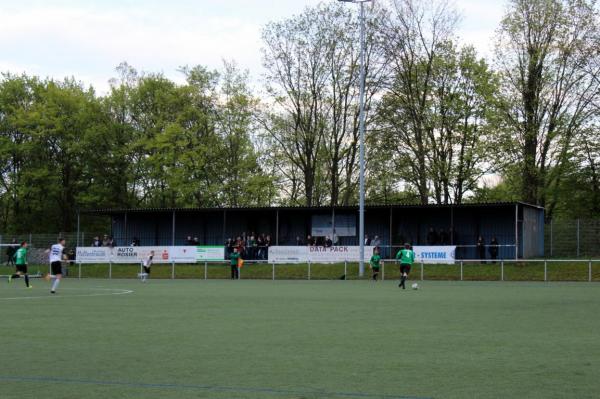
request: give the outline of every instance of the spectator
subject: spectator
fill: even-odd
[[[247,245],[248,259],[255,259],[256,257],[256,252],[257,246],[255,238],[252,234],[247,241]]]
[[[95,236],[91,245],[93,247],[100,247],[102,246],[102,242],[99,237],[100,236]]]
[[[441,245],[448,245],[450,242],[448,233],[442,228],[441,227],[439,234],[439,241]]]
[[[257,259],[263,259],[263,254],[265,242],[264,241],[264,235],[259,235],[257,238],[256,242],[257,250]]]
[[[379,237],[376,235],[375,235],[371,243],[371,245],[375,247],[379,247],[381,245],[381,241]]]
[[[313,237],[310,234],[309,236],[308,234],[307,239],[306,245],[309,246],[313,246],[315,245],[315,241]]]
[[[106,242],[106,246],[113,248],[117,246],[115,241],[112,236],[109,236]]]
[[[139,238],[135,237],[134,237],[132,241],[131,246],[135,247],[140,246],[140,242]]]
[[[479,236],[477,240],[476,249],[477,247],[477,252],[479,259],[482,263],[486,263],[485,258],[486,260],[485,249],[485,244],[484,240],[482,236]]]
[[[268,255],[269,247],[272,245],[271,240],[271,236],[269,235],[267,235],[264,241],[265,249],[264,247],[263,255],[265,260],[268,259]]]
[[[244,236],[238,236],[235,245],[235,247],[238,248],[238,253],[239,251],[240,256],[245,255],[246,251],[246,244],[244,239],[242,237]]]
[[[225,243],[224,245],[225,247],[225,259],[229,259],[229,255],[233,252],[233,248],[234,244],[232,238],[228,238]]]
[[[490,254],[490,258],[492,259],[492,263],[496,263],[497,257],[498,257],[499,245],[497,238],[494,236],[490,242],[489,247],[488,249]]]
[[[371,245],[371,240],[368,235],[365,235],[365,238],[364,245],[369,246]]]
[[[296,236],[296,245],[298,246],[302,246],[303,244],[303,243],[300,237],[298,236]]]
[[[439,237],[437,233],[433,227],[430,227],[429,231],[427,235],[427,241],[428,245],[437,245],[439,241]]]
[[[186,239],[186,244],[189,246],[193,246],[194,244],[194,242],[192,236],[188,235]]]
[[[332,247],[333,243],[333,242],[329,236],[326,236],[325,243],[325,247]]]
[[[103,247],[108,247],[109,245],[109,237],[106,233],[103,237],[102,244]]]
[[[193,240],[193,245],[195,246],[199,245],[200,242],[199,241],[198,237],[194,237]]]
[[[10,247],[9,245],[6,251],[7,258],[6,265],[9,266],[15,266],[15,260],[14,258],[17,251],[19,247],[15,238],[13,238]]]
[[[68,252],[67,254],[68,262],[69,260],[69,265],[74,265],[76,260],[76,254],[75,250],[71,248]],[[64,273],[65,277],[67,274],[68,273]]]

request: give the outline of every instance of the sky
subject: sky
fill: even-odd
[[[124,61],[140,71],[159,72],[178,82],[183,82],[183,75],[177,70],[182,66],[204,65],[212,69],[220,69],[224,59],[236,61],[240,68],[248,70],[254,82],[259,82],[263,73],[261,62],[261,29],[268,22],[281,20],[299,13],[307,6],[318,4],[321,0],[99,0],[0,0],[0,71],[33,75],[58,79],[71,76],[97,89],[100,94],[107,93],[109,79],[116,76],[115,67]],[[505,0],[453,0],[462,15],[458,36],[463,43],[473,44],[482,56],[490,57],[493,49],[493,37],[505,8]]]

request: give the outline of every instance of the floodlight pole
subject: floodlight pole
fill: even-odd
[[[364,3],[372,1],[370,0],[337,0],[343,2],[360,3],[360,68],[359,119],[359,211],[359,242],[360,248],[359,275],[362,277],[365,271],[365,266],[364,262],[365,256],[365,225],[365,148],[365,55],[365,18]]]
[[[362,278],[364,274],[365,268],[364,260],[365,254],[365,204],[365,128],[365,106],[364,102],[365,90],[365,27],[364,2],[360,2],[360,62],[360,111],[359,118],[360,146],[359,155],[360,159],[359,184],[359,217],[360,253],[359,274]]]

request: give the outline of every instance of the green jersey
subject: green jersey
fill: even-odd
[[[397,261],[399,259],[401,263],[402,264],[406,264],[411,265],[414,261],[415,256],[414,255],[414,251],[409,249],[402,249],[397,253],[396,257]]]
[[[21,247],[16,251],[15,258],[15,264],[18,265],[26,265],[27,263],[27,248],[23,247]]]
[[[381,256],[379,254],[375,254],[371,257],[370,262],[370,264],[372,268],[376,269],[380,267]]]
[[[238,262],[238,260],[240,257],[240,253],[238,252],[232,252],[230,255],[230,261],[231,266],[237,266]]]

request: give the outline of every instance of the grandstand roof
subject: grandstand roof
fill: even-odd
[[[104,208],[83,210],[79,211],[84,214],[92,214],[107,215],[127,213],[145,213],[178,212],[208,212],[233,210],[234,211],[263,211],[284,210],[307,211],[332,210],[358,210],[359,205],[349,205],[331,206],[327,205],[319,206],[283,205],[285,206],[256,206],[234,207],[158,207],[136,208]],[[430,204],[424,205],[412,203],[378,204],[371,204],[365,205],[365,209],[377,209],[418,208],[425,209],[429,208],[433,209],[440,208],[462,208],[477,207],[481,208],[488,207],[505,207],[519,205],[541,209],[543,209],[543,207],[522,202],[483,202],[481,203],[445,204]]]

